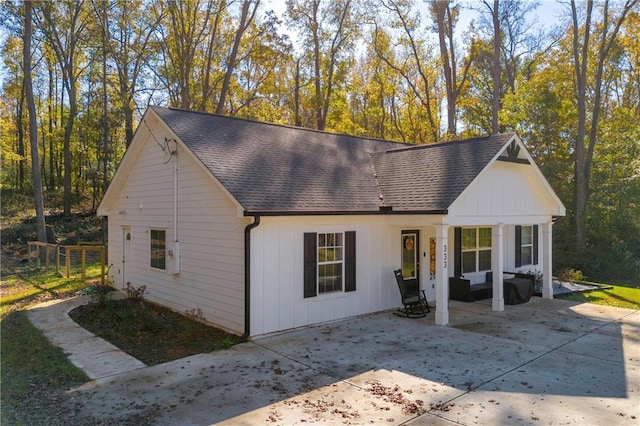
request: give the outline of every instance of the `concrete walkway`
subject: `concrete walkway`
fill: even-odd
[[[82,402],[71,424],[94,421],[106,424],[245,425],[262,424],[409,424],[414,425],[613,424],[640,424],[640,311],[535,298],[525,305],[507,306],[505,312],[493,312],[489,303],[450,303],[451,326],[433,326],[433,311],[426,319],[405,319],[386,312],[265,337],[218,352],[202,354],[147,368],[121,361],[101,361],[98,365],[122,366],[122,374],[106,368],[100,373],[94,370],[94,380],[71,392],[74,400]],[[54,326],[69,319],[66,314],[75,300],[39,307],[29,314],[53,342],[71,353],[74,340],[59,337],[70,329]],[[89,365],[79,348],[74,353],[76,365]],[[104,347],[95,354],[119,354],[116,349]],[[44,311],[49,311],[49,320],[43,321]]]
[[[84,371],[90,379],[100,379],[146,367],[144,363],[127,354],[115,346],[96,336],[80,326],[69,317],[68,313],[76,307],[89,302],[89,296],[78,296],[70,299],[49,301],[38,305],[28,311],[28,316],[31,322],[42,331],[51,343],[63,349],[72,363]]]

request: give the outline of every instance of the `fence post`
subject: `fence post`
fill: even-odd
[[[50,254],[50,247],[48,243],[46,243],[45,246],[45,254],[46,258],[45,263],[45,268],[48,272],[48,270],[50,263],[50,258],[49,260]]]
[[[60,263],[60,246],[58,245],[56,245],[56,274],[59,275],[60,273],[60,267],[59,269]]]
[[[70,276],[70,251],[68,248],[70,246],[65,246],[65,266],[66,278],[69,278]]]
[[[101,245],[100,250],[100,254],[101,272],[101,285],[105,285],[105,247]]]
[[[80,250],[81,254],[81,268],[82,282],[85,283],[86,279],[86,250],[83,246]]]

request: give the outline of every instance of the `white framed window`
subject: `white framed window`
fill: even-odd
[[[166,230],[158,229],[150,229],[150,266],[155,269],[166,270]]]
[[[344,234],[340,232],[338,233],[318,233],[318,248],[317,252],[318,270],[318,294],[342,291],[343,287],[344,265]]]
[[[529,265],[533,264],[533,226],[521,226],[521,265]]]
[[[534,265],[538,265],[538,225],[516,225],[515,230],[515,267]]]
[[[462,273],[471,273],[491,270],[492,264],[491,258],[492,246],[492,230],[489,226],[485,228],[462,228]]]
[[[344,232],[304,232],[304,298],[314,297],[323,294],[342,292],[351,292],[356,291],[356,231],[346,231]]]

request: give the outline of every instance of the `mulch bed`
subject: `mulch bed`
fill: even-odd
[[[152,303],[140,299],[128,298],[117,300],[108,300],[101,303],[92,303],[77,307],[69,313],[70,317],[84,328],[109,342],[148,365],[155,365],[192,355],[228,348],[242,341],[239,337]]]

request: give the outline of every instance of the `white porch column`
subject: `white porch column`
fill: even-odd
[[[553,290],[552,267],[552,230],[553,222],[549,220],[549,222],[542,224],[542,258],[541,256],[542,264],[543,282],[542,297],[546,299],[553,299]]]
[[[442,225],[435,225],[436,231],[436,290],[436,300],[435,321],[436,325],[449,325],[449,320],[448,302],[449,296],[448,273],[448,264],[450,258],[448,240],[448,233],[449,225],[444,224]]]
[[[504,257],[503,224],[497,224],[492,227],[492,251],[491,255],[493,276],[493,290],[492,309],[495,311],[504,311],[504,292],[503,283]]]

